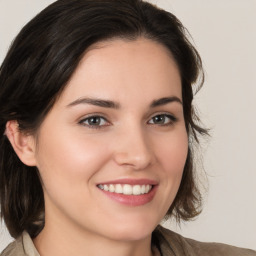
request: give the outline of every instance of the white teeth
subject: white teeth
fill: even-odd
[[[115,188],[115,193],[121,193],[119,194],[123,193],[123,189],[121,185],[119,184],[117,184]]]
[[[141,190],[142,195],[143,194],[146,193],[146,185],[142,185]]]
[[[114,185],[111,184],[110,186],[109,184],[108,191],[113,192],[115,192],[115,188]]]
[[[103,185],[99,185],[97,186],[101,189],[104,189],[104,186]]]
[[[142,192],[141,186],[137,185],[136,185],[134,186],[133,186],[132,190],[132,194],[135,195],[140,195]]]
[[[133,193],[133,189],[131,185],[125,184],[123,187],[123,194],[128,195],[132,195]]]
[[[104,184],[104,185],[101,184],[97,186],[99,187],[99,188],[105,191],[127,195],[139,195],[149,193],[149,192],[152,188],[152,185],[146,184],[148,185],[139,185],[121,184],[107,184],[109,185]]]

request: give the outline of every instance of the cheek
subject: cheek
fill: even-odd
[[[181,131],[176,133],[168,138],[162,143],[163,145],[159,151],[158,160],[159,158],[163,168],[163,174],[165,177],[164,184],[165,182],[166,193],[170,196],[169,200],[172,201],[177,193],[182,178],[183,172],[187,157],[188,151],[188,139],[186,131],[181,130]]]
[[[158,158],[161,162],[167,174],[172,175],[176,175],[180,176],[182,175],[186,160],[188,152],[188,140],[187,133],[185,132],[181,132],[180,134],[176,134],[176,136],[171,136],[171,137],[164,140],[161,147],[159,148],[158,152]]]
[[[182,177],[188,151],[188,140],[186,131],[181,130],[181,131],[173,133],[157,142],[158,148],[156,149],[158,162],[161,167],[161,186],[159,187],[159,191],[157,203],[157,209],[162,209],[160,218],[163,218],[172,204],[178,191]]]
[[[91,177],[95,174],[108,159],[108,150],[104,146],[105,144],[97,140],[87,139],[81,136],[69,136],[73,133],[66,132],[65,134],[59,133],[53,137],[53,136],[41,134],[41,140],[38,147],[37,158],[38,167],[45,189],[52,190],[57,193],[58,187],[66,188],[67,190],[76,191],[72,188],[80,189],[78,188],[85,189],[86,185],[91,181]]]

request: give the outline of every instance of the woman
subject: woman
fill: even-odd
[[[139,0],[106,0],[102,1],[76,0],[59,0],[44,10],[24,27],[14,42],[1,67],[0,82],[0,124],[1,140],[0,195],[2,216],[10,233],[17,240],[4,250],[3,255],[146,255],[256,255],[253,251],[230,246],[202,243],[184,238],[157,225],[163,218],[174,216],[178,221],[192,219],[200,213],[201,197],[194,176],[192,147],[198,140],[198,135],[206,135],[207,131],[200,126],[192,105],[194,87],[202,73],[200,56],[187,39],[183,25],[171,14]]]

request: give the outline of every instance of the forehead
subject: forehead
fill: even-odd
[[[118,39],[101,42],[91,46],[86,52],[63,93],[62,98],[76,98],[80,96],[115,98],[122,99],[121,95],[129,94],[134,95],[139,94],[144,96],[153,94],[156,97],[162,97],[166,94],[175,94],[181,98],[181,81],[178,68],[169,50],[164,46],[151,40],[140,38],[133,41]]]

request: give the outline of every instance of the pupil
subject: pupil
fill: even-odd
[[[100,124],[100,118],[98,117],[91,117],[88,121],[90,125],[96,125]]]
[[[164,123],[165,118],[163,117],[165,116],[159,115],[155,117],[154,120],[155,123]]]

